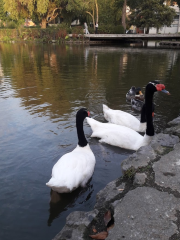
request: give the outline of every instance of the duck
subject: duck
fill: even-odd
[[[88,112],[86,108],[81,108],[76,115],[76,125],[77,131],[78,143],[75,149],[71,152],[67,153],[60,158],[52,168],[52,172],[51,179],[45,184],[49,187],[54,191],[60,193],[66,193],[71,192],[80,187],[85,187],[87,183],[92,176],[95,168],[96,160],[94,155],[84,134],[83,123],[85,118],[90,116],[89,110]]]
[[[139,98],[139,99],[143,101],[144,99],[144,94],[142,92],[140,87],[137,87],[137,88],[134,86],[133,85],[129,91],[128,91],[126,95],[126,99],[129,101],[131,101],[131,99],[135,98],[135,96]]]
[[[139,98],[135,96],[135,98],[132,98],[131,101],[131,105],[132,109],[136,111],[141,112],[142,108],[144,104],[144,101],[140,100]]]
[[[147,83],[145,94],[145,115],[147,124],[146,127],[146,131],[144,135],[145,136],[143,136],[137,132],[125,126],[118,125],[110,123],[102,123],[97,121],[97,120],[90,118],[87,117],[86,119],[92,130],[92,134],[91,137],[95,137],[100,138],[99,142],[102,143],[106,143],[115,146],[130,150],[134,150],[136,151],[141,147],[149,144],[151,140],[154,135],[154,130],[152,114],[152,110],[153,96],[156,91],[161,91],[165,90],[166,92],[164,84],[160,84],[155,81],[154,81]]]

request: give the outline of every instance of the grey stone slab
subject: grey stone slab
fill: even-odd
[[[66,224],[62,230],[57,234],[53,240],[83,240],[83,235],[85,231],[88,226],[97,215],[98,214],[98,210],[93,210],[95,211],[85,212],[77,211],[70,213],[66,219]]]
[[[123,161],[122,160],[121,166],[123,173],[124,173],[130,169],[132,168],[136,170],[139,168],[141,168],[147,166],[151,160],[154,160],[157,156],[157,155],[153,148],[149,145],[148,146],[144,146],[139,149],[136,153],[134,153],[128,157],[128,158]]]
[[[155,173],[155,183],[159,185],[160,186],[167,188],[171,188],[174,191],[178,191],[180,194],[180,143],[175,146],[174,150],[163,156],[161,158],[159,161],[153,164],[153,169]]]
[[[144,239],[153,240],[169,240],[170,237],[178,232],[178,228],[175,222],[177,221],[176,215],[176,211],[180,209],[180,201],[175,198],[172,194],[165,193],[149,187],[139,187],[127,193],[125,197],[115,206],[114,211],[114,217],[115,223],[114,228],[110,229],[108,237],[107,236],[106,240],[120,240],[124,239],[131,240],[146,240]]]
[[[119,186],[117,186],[116,182],[118,180],[113,181],[106,185],[106,187],[98,192],[96,196],[96,200],[97,200],[94,208],[101,208],[106,206],[104,205],[108,202],[113,201],[114,198],[120,193],[124,190],[125,184],[126,183],[123,183]]]
[[[176,118],[169,122],[168,123],[169,126],[174,126],[180,124],[180,116]]]
[[[179,125],[173,126],[169,128],[166,128],[164,131],[164,133],[176,135],[179,137],[180,137],[180,123]]]
[[[136,173],[134,178],[133,185],[143,185],[145,183],[147,176],[145,173]]]
[[[179,137],[177,136],[166,134],[160,133],[155,135],[154,134],[153,140],[152,138],[151,144],[160,144],[161,146],[168,147],[172,147],[179,142]]]

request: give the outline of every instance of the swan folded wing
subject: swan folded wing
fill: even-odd
[[[109,109],[105,111],[104,112],[104,116],[106,120],[112,123],[124,126],[131,128],[132,128],[136,131],[138,131],[139,130],[140,122],[137,118],[130,114],[120,110],[115,110]]]
[[[70,192],[71,191],[80,186],[84,186],[92,175],[94,170],[95,162],[95,158],[93,153],[89,151],[88,150],[88,154],[85,148],[85,151],[84,148],[77,147],[77,148],[73,150],[73,151],[62,156],[59,160],[54,166],[52,170],[52,178],[50,179],[55,179],[53,182],[53,186],[49,186],[53,189],[61,193],[61,189],[67,188]],[[48,187],[51,183],[47,183]]]

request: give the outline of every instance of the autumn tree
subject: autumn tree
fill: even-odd
[[[169,26],[170,26],[173,21],[174,17],[176,14],[174,10],[168,6],[164,5],[162,0],[144,0],[137,6],[136,7],[129,16],[129,23],[130,25],[134,25],[138,27],[142,27],[146,29],[146,33],[148,34],[151,27],[154,27],[158,29],[164,25]]]
[[[58,10],[59,11],[63,10],[61,9],[66,6],[66,1],[62,0],[3,0],[4,2],[4,7],[5,11],[9,12],[11,16],[11,18],[16,20],[20,18],[21,17],[29,17],[31,18],[36,13],[41,22],[41,26],[42,28],[46,28],[46,24],[56,18],[58,14]]]

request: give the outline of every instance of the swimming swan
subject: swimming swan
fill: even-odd
[[[62,156],[58,161],[53,167],[52,172],[52,177],[46,185],[51,188],[55,191],[61,193],[65,193],[70,192],[74,190],[80,186],[84,187],[93,174],[96,161],[93,153],[85,137],[83,127],[83,122],[86,117],[90,115],[84,107],[77,112],[76,117],[76,124],[78,139],[79,141],[77,147],[73,151]]]
[[[107,106],[103,104],[103,108],[104,118],[110,123],[116,124],[118,125],[125,126],[138,132],[145,132],[146,128],[146,122],[145,111],[145,107],[142,109],[141,114],[141,119],[140,121],[134,116],[129,113],[119,110],[115,110],[111,109]]]
[[[145,98],[146,107],[145,109],[145,113],[147,121],[147,125],[146,132],[144,136],[141,135],[135,131],[125,126],[117,125],[109,123],[102,123],[90,118],[86,118],[89,125],[90,125],[93,132],[91,136],[91,137],[95,137],[100,138],[100,143],[105,143],[127,149],[133,150],[137,150],[142,146],[148,145],[151,140],[152,136],[154,136],[154,129],[152,117],[152,110],[153,98],[154,92],[159,91],[166,91],[164,85],[160,84],[155,81],[148,83],[146,87]]]
[[[115,110],[111,109],[107,106],[103,104],[103,109],[104,117],[108,122],[113,123],[119,125],[125,126],[138,132],[145,132],[146,130],[146,108],[146,104],[144,103],[142,107],[140,121],[134,116],[132,114],[119,110]],[[152,117],[154,117],[154,104],[152,101],[152,107],[151,111],[152,113]],[[170,93],[169,92],[163,89],[162,93],[163,92],[166,93]],[[160,82],[156,81],[151,82],[153,83],[160,84],[158,83]],[[146,101],[148,104],[148,99]],[[146,95],[145,96],[146,98]]]

